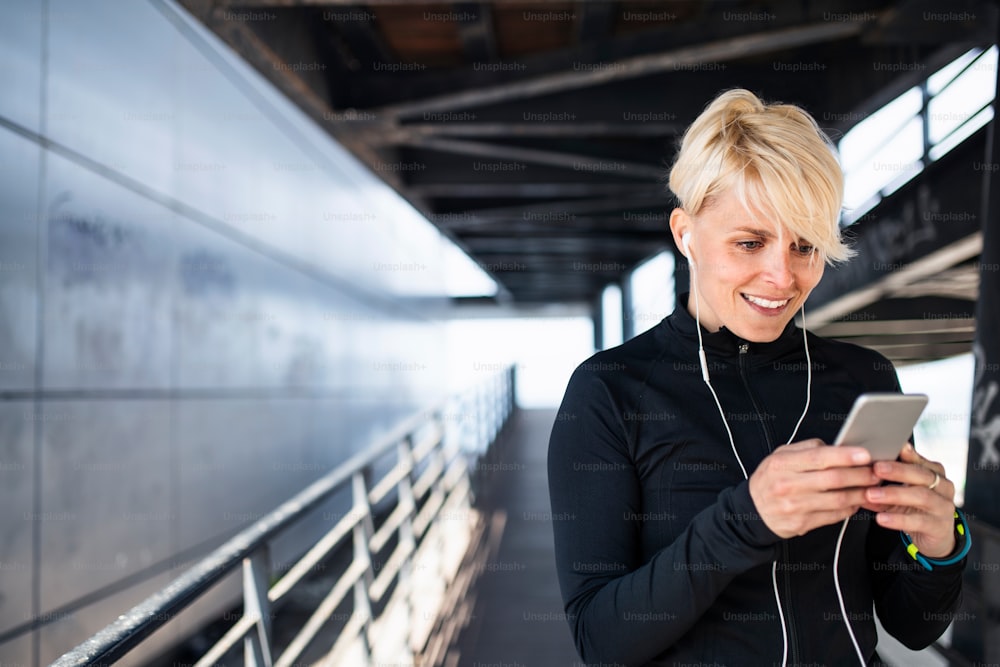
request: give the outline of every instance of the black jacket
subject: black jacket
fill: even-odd
[[[654,328],[616,348],[596,354],[577,368],[569,383],[550,438],[548,467],[557,567],[566,612],[578,651],[585,662],[626,666],[696,663],[718,665],[781,665],[783,648],[782,629],[772,583],[772,561],[776,561],[778,589],[788,632],[788,664],[857,665],[857,658],[839,610],[832,567],[840,523],[816,529],[801,537],[781,540],[759,519],[713,398],[701,378],[695,322],[682,305]],[[912,649],[928,646],[945,630],[958,603],[964,562],[926,572],[905,553],[898,532],[879,527],[864,509],[850,520],[841,551],[839,570],[848,617],[869,664],[877,661],[873,607],[886,630]],[[776,447],[787,442],[805,404],[806,367],[801,330],[792,324],[772,343],[747,343],[726,330],[703,334],[711,378],[748,474]],[[795,440],[817,437],[831,443],[857,395],[865,391],[900,391],[892,363],[874,351],[808,334],[813,371],[811,404]]]

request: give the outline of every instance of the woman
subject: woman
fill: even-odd
[[[858,394],[868,391],[900,391],[892,364],[875,351],[806,334],[791,321],[822,276],[824,265],[850,257],[838,231],[844,178],[830,143],[809,115],[792,105],[766,105],[747,90],[732,90],[716,98],[686,131],[669,183],[681,206],[670,215],[670,231],[690,263],[692,288],[673,313],[648,332],[583,362],[571,379],[551,435],[548,465],[553,518],[555,547],[561,590],[578,652],[586,663],[625,665],[877,664],[874,611],[887,631],[911,648],[925,648],[945,630],[957,606],[968,538],[955,520],[954,487],[940,464],[923,458],[907,444],[897,461],[872,463],[865,449],[829,446]],[[908,553],[901,535],[912,542],[921,560]]]

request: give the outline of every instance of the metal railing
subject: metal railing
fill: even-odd
[[[842,220],[842,225],[851,224],[876,206],[886,197],[914,177],[930,164],[939,159],[951,148],[946,145],[955,136],[978,123],[980,128],[988,122],[981,114],[992,107],[992,99],[976,109],[963,111],[960,122],[932,141],[930,131],[933,115],[930,110],[932,103],[971,69],[982,66],[990,53],[990,46],[978,47],[979,52],[969,58],[967,62],[932,94],[929,89],[929,79],[944,68],[937,70],[922,78],[915,88],[919,89],[921,96],[920,108],[914,114],[900,117],[894,126],[882,131],[882,139],[872,144],[862,158],[855,160],[856,165],[865,165],[883,153],[913,119],[920,120],[922,144],[919,157],[912,164],[912,169],[905,171],[870,194],[866,200],[851,210],[849,215]],[[937,151],[942,146],[946,146],[946,150],[936,155]],[[847,178],[851,177],[852,169],[848,169]]]
[[[469,455],[485,454],[514,408],[514,370],[511,366],[472,391],[413,414],[374,443],[223,544],[176,579],[53,663],[59,667],[110,664],[120,659],[242,565],[244,614],[196,664],[200,667],[214,665],[242,640],[245,665],[287,667],[295,664],[346,597],[353,592],[353,610],[321,664],[365,665],[376,659],[412,662],[427,642],[434,625],[426,621],[441,609],[428,608],[439,604],[469,545],[476,514],[470,510]],[[272,612],[297,584],[351,537],[354,548],[350,562],[293,640],[275,657],[272,639]],[[351,489],[351,508],[271,587],[271,574],[269,545],[275,537],[345,487]],[[395,452],[395,464],[377,481],[371,480],[379,460]],[[375,574],[372,556],[395,543],[391,553]],[[392,508],[377,526],[373,507],[381,503]]]

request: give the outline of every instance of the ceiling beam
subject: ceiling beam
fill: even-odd
[[[639,238],[629,235],[606,235],[599,239],[599,246],[595,246],[595,239],[583,238],[573,235],[551,234],[547,236],[538,235],[529,237],[464,237],[463,242],[478,254],[487,254],[491,252],[536,252],[551,254],[596,252],[603,256],[611,253],[651,247],[663,244],[663,239],[650,236],[650,238]]]
[[[578,12],[577,31],[577,42],[581,44],[591,42],[598,42],[607,38],[613,30],[618,6],[617,2],[581,2],[574,9]]]
[[[627,58],[586,69],[558,72],[533,78],[472,90],[441,95],[437,97],[392,105],[376,110],[377,115],[404,119],[428,113],[474,108],[516,100],[602,85],[663,72],[690,69],[695,65],[740,59],[815,43],[845,39],[859,34],[868,22],[854,21],[817,23],[750,34],[684,47],[671,51]]]
[[[475,221],[470,225],[464,225],[462,221],[444,218],[438,224],[466,237],[501,234],[508,230],[537,232],[544,230],[555,231],[559,233],[613,232],[617,234],[642,233],[654,233],[666,238],[669,233],[668,223],[663,220],[665,216],[652,214],[647,217],[630,219],[619,216],[568,215],[562,216],[527,216],[484,221]]]
[[[336,29],[341,35],[355,57],[367,69],[372,69],[373,63],[383,63],[392,62],[394,58],[378,33],[375,24],[375,17],[373,13],[366,10],[366,7],[355,3],[347,5],[340,11],[351,16],[351,20],[334,22]]]
[[[903,344],[896,345],[889,342],[868,346],[884,355],[894,362],[901,361],[912,363],[933,360],[937,360],[973,351],[971,338],[968,342],[937,343],[931,342]]]
[[[923,66],[895,74],[874,92],[849,112],[834,114],[835,120],[827,125],[841,132],[845,133],[860,122],[924,80],[929,72],[933,72],[945,66],[967,51],[972,44],[964,43],[960,44],[946,44],[918,63]]]
[[[453,5],[458,24],[458,33],[463,45],[463,50],[467,59],[473,62],[491,62],[497,59],[497,49],[492,18],[492,11],[488,3],[480,2],[457,2]]]
[[[380,128],[369,136],[374,143],[403,143],[427,137],[449,136],[454,137],[501,137],[507,139],[521,137],[547,138],[582,137],[652,137],[677,136],[685,130],[684,126],[678,123],[641,122],[605,123],[488,123],[463,122],[449,123],[406,124],[387,130]]]
[[[270,7],[277,8],[336,6],[341,7],[357,4],[359,0],[216,0],[216,4],[221,7],[258,8]],[[369,6],[398,6],[415,4],[415,0],[364,0],[363,4]],[[521,6],[525,4],[525,0],[487,0],[482,4],[499,5],[516,5]],[[567,0],[529,0],[533,4],[566,4]],[[425,2],[417,4],[433,4]],[[589,2],[592,0],[583,0]]]
[[[539,164],[590,173],[662,182],[666,175],[666,168],[610,158],[606,159],[585,155],[557,151],[536,149],[457,139],[428,137],[416,138],[403,142],[402,145],[444,152],[467,155],[495,160],[506,159],[521,163]]]
[[[664,190],[660,197],[651,196],[644,199],[631,198],[626,201],[614,198],[579,199],[549,202],[537,204],[512,206],[473,210],[467,213],[482,220],[504,219],[512,216],[519,217],[524,213],[524,220],[549,213],[564,214],[568,216],[609,211],[617,211],[643,209],[659,209],[671,201],[671,195]]]
[[[585,216],[599,212],[637,210],[665,210],[672,202],[668,193],[664,192],[662,197],[635,198],[621,199],[615,198],[577,199],[554,201],[538,204],[511,206],[472,210],[438,215],[435,219],[439,227],[445,228],[458,227],[473,227],[513,219],[548,221],[571,221],[578,215]]]
[[[667,236],[664,229],[627,229],[599,228],[581,229],[574,226],[534,226],[529,223],[521,223],[505,227],[494,234],[488,233],[464,234],[463,238],[466,243],[472,244],[482,240],[492,240],[499,239],[526,243],[538,241],[561,240],[586,241],[599,241],[603,247],[605,241],[623,239],[633,242],[652,243],[666,243]]]
[[[905,334],[933,334],[949,332],[957,332],[972,333],[975,329],[975,318],[937,319],[877,320],[863,320],[836,322],[832,322],[821,327],[811,327],[821,336],[844,338],[856,336]]]
[[[809,315],[809,327],[816,327],[844,317],[850,313],[864,308],[883,298],[892,296],[895,291],[911,283],[942,272],[981,253],[983,240],[982,232],[978,231],[970,235],[935,251],[863,287],[843,295],[812,311]]]
[[[409,185],[407,190],[424,199],[453,198],[522,198],[526,199],[545,198],[609,196],[626,197],[644,197],[661,195],[664,189],[662,184],[639,185],[596,182],[588,183],[439,183]]]
[[[843,340],[865,347],[884,346],[890,346],[897,347],[919,345],[927,343],[939,344],[950,343],[961,343],[970,344],[974,337],[974,332],[964,331],[954,331],[934,334],[920,333],[898,333],[890,335],[877,334],[857,336],[847,338],[837,337]]]

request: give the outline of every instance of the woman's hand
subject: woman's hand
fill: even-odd
[[[889,529],[900,530],[908,534],[921,553],[930,558],[942,558],[953,552],[955,545],[954,510],[954,485],[945,475],[943,464],[926,459],[916,452],[911,444],[907,442],[902,451],[900,461],[878,461],[873,466],[874,474],[881,480],[900,483],[897,485],[874,487],[866,489],[864,507],[877,513],[876,520],[879,525]]]
[[[815,528],[835,523],[851,516],[870,499],[865,492],[882,480],[873,473],[869,452],[862,447],[829,446],[820,439],[810,439],[778,447],[762,461],[749,479],[749,491],[760,516],[770,530],[780,537],[787,538],[804,534]]]

